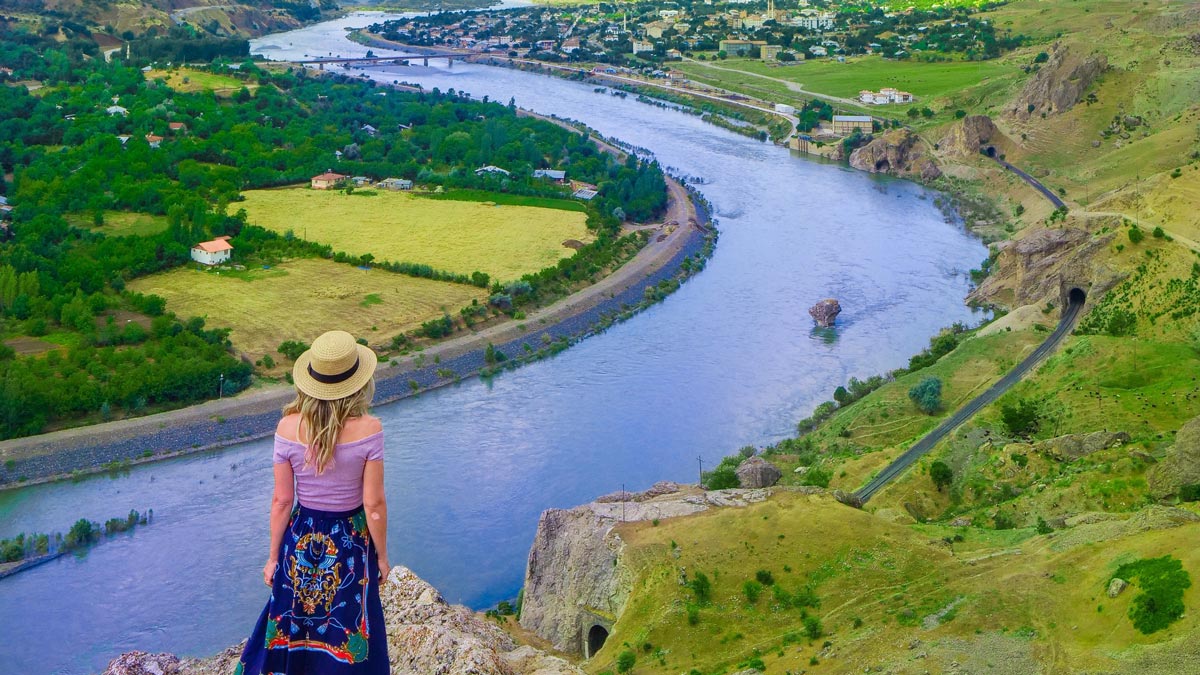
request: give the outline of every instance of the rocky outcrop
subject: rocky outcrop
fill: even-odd
[[[739,486],[743,488],[763,488],[770,487],[776,484],[782,476],[782,472],[774,465],[761,457],[755,456],[747,459],[738,466],[735,471],[739,482]]]
[[[968,296],[968,302],[988,306],[1018,307],[1025,305],[1044,305],[1050,301],[1060,308],[1064,305],[1066,288],[1077,286],[1085,290],[1089,298],[1097,299],[1121,280],[1124,275],[1100,260],[1115,235],[1111,233],[1094,236],[1082,228],[1068,226],[1061,228],[1031,227],[1021,232],[1019,238],[994,244],[997,261],[993,268],[995,272]]]
[[[951,129],[938,143],[939,151],[945,155],[957,158],[970,158],[986,152],[989,147],[993,148],[996,156],[1007,154],[1012,145],[994,124],[991,118],[985,115],[969,115],[952,125]]]
[[[849,160],[850,166],[874,173],[886,173],[892,175],[929,181],[939,178],[941,172],[931,157],[924,152],[920,138],[909,129],[896,129],[885,132],[851,153]]]
[[[499,626],[464,607],[447,603],[438,591],[405,567],[394,567],[381,590],[392,675],[583,675],[583,671],[566,661],[529,646],[520,646]],[[181,659],[169,654],[126,653],[111,662],[103,675],[228,675],[234,671],[243,646],[235,646],[216,656],[205,659]]]
[[[739,489],[704,491],[694,486],[660,484],[646,493],[627,493],[622,501],[613,500],[614,494],[595,502],[565,510],[551,509],[542,513],[528,559],[520,620],[522,626],[551,643],[555,649],[568,653],[582,653],[581,636],[587,627],[585,622],[614,621],[623,610],[633,582],[632,572],[622,563],[624,544],[614,527],[622,521],[642,521],[689,515],[717,507],[741,507],[766,500],[771,493],[769,489],[747,490]]]
[[[1058,114],[1071,109],[1079,100],[1096,79],[1108,66],[1106,57],[1101,54],[1082,56],[1072,49],[1056,42],[1052,47],[1048,59],[1028,81],[1011,106],[1011,115],[1018,119],[1027,119],[1031,116],[1045,114]]]
[[[1127,588],[1128,584],[1126,581],[1115,577],[1110,582],[1107,591],[1107,596],[1110,598],[1116,598]]]
[[[1200,484],[1200,416],[1187,423],[1177,431],[1174,445],[1168,450],[1165,457],[1152,468],[1147,477],[1151,493],[1158,498],[1176,495],[1182,486],[1192,484]]]
[[[1131,439],[1127,432],[1114,432],[1098,431],[1085,434],[1070,434],[1039,442],[1033,445],[1033,450],[1043,455],[1059,461],[1068,462],[1087,456],[1096,452],[1125,444]]]
[[[840,303],[835,299],[830,298],[821,301],[817,303],[808,310],[810,315],[816,321],[819,326],[825,327],[829,327],[833,326],[837,316],[841,313]]]

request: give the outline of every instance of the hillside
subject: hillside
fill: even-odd
[[[107,37],[106,43],[116,38],[130,39],[136,36],[166,34],[172,27],[190,27],[201,33],[219,37],[248,37],[294,28],[337,11],[339,5],[333,0],[242,0],[235,2],[220,0],[144,0],[137,2],[74,0],[0,0],[0,14],[45,25],[72,24],[67,28],[77,33],[81,27]]]

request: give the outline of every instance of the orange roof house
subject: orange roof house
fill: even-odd
[[[343,181],[347,179],[348,176],[332,172],[327,172],[314,177],[310,180],[312,189],[319,189],[324,190],[334,188]]]
[[[191,249],[191,258],[199,263],[207,265],[216,265],[230,260],[233,247],[226,236],[197,244]]]

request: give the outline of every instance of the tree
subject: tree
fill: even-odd
[[[941,402],[942,383],[940,379],[932,377],[927,377],[909,390],[908,396],[921,411],[927,414],[932,414],[940,408]]]
[[[1037,431],[1040,420],[1040,410],[1037,400],[1023,398],[1014,403],[1001,405],[1001,421],[1010,433],[1017,436],[1027,435]]]
[[[625,650],[619,654],[616,662],[618,673],[627,673],[632,669],[636,662],[636,654],[630,650]]]
[[[948,487],[953,482],[953,470],[944,462],[939,460],[932,463],[929,471],[930,477],[938,491],[942,491],[944,487]]]

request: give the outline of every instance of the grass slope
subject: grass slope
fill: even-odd
[[[183,316],[204,316],[212,326],[235,326],[230,336],[236,349],[257,358],[270,353],[277,361],[282,359],[275,350],[281,342],[294,339],[308,342],[330,328],[341,328],[375,343],[387,342],[394,334],[415,328],[421,323],[486,297],[486,291],[466,285],[433,281],[375,270],[368,271],[319,259],[301,259],[284,263],[269,270],[250,270],[239,272],[198,271],[189,267],[130,281],[130,290],[159,295],[167,300],[167,309]]]
[[[556,209],[493,204],[489,202],[426,199],[400,192],[381,191],[371,196],[297,188],[293,189],[248,191],[238,207],[246,209],[250,222],[281,233],[291,231],[296,235],[353,255],[372,254],[379,260],[426,264],[440,270],[466,274],[481,270],[497,281],[509,281],[550,266],[574,253],[562,243],[567,240],[592,241],[583,212]]]
[[[103,224],[95,226],[92,214],[71,214],[66,216],[66,220],[72,225],[102,233],[108,236],[153,236],[166,230],[168,225],[167,218],[159,215],[144,213],[116,211],[105,211],[103,215]]]
[[[253,92],[259,85],[245,82],[233,77],[184,68],[168,70],[152,70],[145,73],[146,80],[164,79],[173,90],[181,92],[211,91],[220,96],[231,96],[239,91],[244,87]]]

